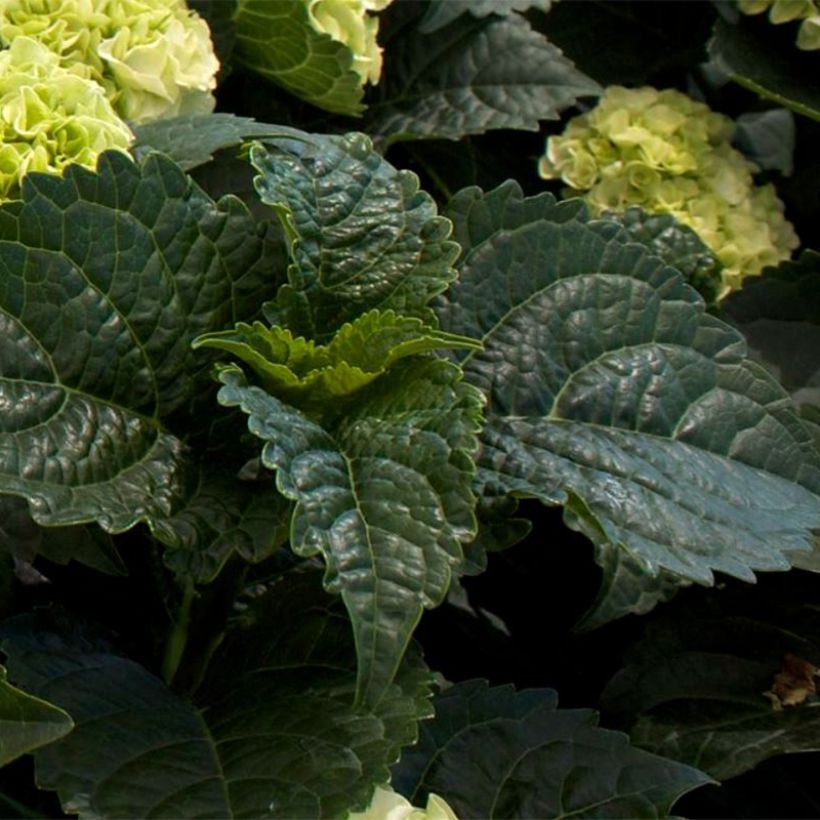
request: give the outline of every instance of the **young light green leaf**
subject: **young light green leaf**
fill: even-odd
[[[167,155],[185,170],[189,171],[213,160],[215,152],[228,148],[240,146],[244,141],[256,138],[284,136],[299,140],[303,133],[290,127],[257,122],[251,118],[225,113],[213,113],[204,115],[184,115],[147,122],[133,127],[136,139],[132,152],[138,159],[154,151]]]
[[[508,230],[503,227],[504,212],[499,210],[494,234],[483,228],[480,241],[465,252],[460,278],[439,306],[439,317],[446,330],[482,339],[485,349],[462,358],[465,377],[485,392],[489,408],[479,463],[509,492],[569,506],[572,524],[597,543],[599,560],[606,550],[622,549],[652,577],[662,573],[709,585],[716,570],[750,581],[754,570],[787,569],[797,553],[812,549],[813,532],[820,524],[820,458],[783,389],[758,366],[745,359],[742,337],[706,312],[702,301],[677,272],[620,233],[575,219],[554,223],[544,217]],[[471,209],[460,208],[449,212],[456,221]],[[463,199],[477,199],[475,190],[466,192]],[[456,229],[457,236],[469,232],[468,225]]]
[[[630,747],[627,735],[597,727],[597,713],[588,709],[558,710],[556,693],[550,689],[516,691],[510,686],[489,688],[485,681],[474,680],[454,685],[435,698],[436,719],[422,724],[419,745],[405,751],[393,772],[392,785],[418,806],[430,792],[445,795],[458,817],[507,818],[557,818],[580,817],[613,818],[654,818],[667,816],[674,802],[683,794],[708,782],[709,778],[697,769]]]
[[[473,17],[467,16],[429,34],[413,24],[412,17],[418,14],[418,4],[408,3],[395,9],[391,17],[391,30],[398,33],[386,39],[384,77],[380,87],[381,99],[372,103],[368,115],[368,133],[376,134],[390,142],[409,139],[458,139],[468,134],[480,134],[493,129],[538,130],[540,121],[558,119],[561,111],[575,103],[579,97],[596,96],[602,92],[599,85],[576,69],[560,50],[531,28],[521,15]]]
[[[208,334],[195,340],[194,347],[208,347],[232,353],[252,368],[267,391],[298,407],[327,407],[328,403],[356,392],[380,376],[401,359],[442,349],[476,349],[476,340],[445,333],[424,325],[418,318],[397,316],[393,310],[383,311],[373,310],[344,325],[326,345],[318,345],[301,337],[294,338],[290,331],[279,327],[268,328],[259,321],[251,325],[240,323],[232,330]]]
[[[432,0],[419,24],[418,29],[421,33],[429,34],[447,25],[462,15],[468,13],[476,17],[485,17],[491,14],[500,16],[504,16],[516,11],[522,12],[532,8],[547,12],[551,4],[551,0]]]
[[[6,669],[0,665],[0,765],[4,766],[24,754],[30,753],[40,747],[50,744],[69,733],[74,725],[70,716],[60,708],[46,701],[13,686],[8,682]]]
[[[273,253],[265,226],[257,226],[241,203],[231,197],[214,204],[172,161],[155,154],[139,166],[119,152],[102,155],[97,173],[73,166],[64,177],[29,175],[22,200],[0,206],[0,436],[0,492],[27,497],[36,521],[51,525],[98,521],[107,531],[123,531],[139,521],[167,515],[181,494],[183,444],[164,429],[161,419],[187,403],[207,381],[207,362],[189,349],[194,337],[242,318],[254,318],[261,294],[275,290],[277,274],[269,268]],[[254,289],[255,304],[247,296]]]
[[[308,4],[301,0],[239,0],[234,18],[236,42],[234,56],[240,63],[309,103],[337,114],[358,115],[364,110],[362,80],[353,69],[354,55],[349,47],[318,31],[310,24]]]
[[[39,786],[57,791],[64,810],[85,817],[238,818],[242,817],[301,818],[338,817],[367,803],[375,782],[384,782],[401,746],[415,741],[418,719],[429,716],[430,674],[414,655],[404,664],[378,706],[370,710],[354,709],[355,657],[345,616],[329,608],[315,572],[304,579],[290,577],[247,605],[242,625],[230,632],[212,666],[216,677],[208,679],[194,703],[177,696],[149,671],[123,655],[88,627],[56,619],[54,613],[40,612],[5,624],[1,642],[14,680],[72,712],[76,726],[69,736],[35,753]]]
[[[261,462],[275,471],[279,492],[297,503],[291,527],[291,547],[302,556],[322,555],[327,567],[325,586],[342,596],[351,618],[359,660],[358,700],[366,705],[378,702],[389,686],[424,608],[437,607],[447,592],[453,567],[462,561],[461,545],[475,536],[474,499],[470,490],[480,410],[480,395],[462,382],[460,368],[440,358],[406,359],[360,393],[354,406],[333,426],[326,428],[257,387],[248,387],[237,368],[223,370],[219,402],[227,407],[239,406],[249,416],[249,430],[265,442]]]
[[[358,133],[345,136],[316,138],[310,143],[277,141],[266,148],[254,146],[250,157],[259,174],[256,187],[262,200],[277,210],[291,244],[292,265],[289,270],[289,284],[281,287],[275,305],[270,305],[266,315],[272,325],[280,325],[316,341],[325,342],[340,326],[375,308],[418,317],[429,324],[436,319],[426,304],[456,277],[451,265],[458,254],[458,245],[448,240],[451,224],[439,215],[432,197],[418,189],[418,178],[409,171],[397,171],[374,151],[368,138]]]
[[[793,32],[773,32],[770,25],[764,37],[760,33],[760,22],[746,18],[733,25],[722,19],[717,20],[708,49],[711,60],[735,81],[763,97],[813,119],[820,119],[820,90],[816,81],[816,55],[811,52],[802,52],[793,45]]]
[[[630,731],[634,743],[644,749],[699,767],[721,781],[750,770],[764,760],[783,753],[820,750],[820,710],[813,695],[806,691],[807,700],[776,708],[778,694],[769,699],[764,693],[772,690],[789,654],[812,666],[820,664],[820,618],[816,607],[764,598],[762,607],[759,594],[748,609],[732,598],[716,600],[705,606],[687,602],[685,609],[653,623],[627,657],[626,664],[609,683],[603,696],[604,710]],[[788,679],[779,693],[788,701]]]

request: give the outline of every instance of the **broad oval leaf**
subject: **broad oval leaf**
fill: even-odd
[[[236,368],[223,370],[219,402],[228,407],[238,406],[249,416],[248,429],[265,442],[261,462],[277,472],[278,490],[297,503],[291,527],[291,547],[302,556],[321,554],[327,566],[326,588],[341,594],[351,618],[359,660],[358,699],[365,704],[379,702],[394,675],[424,608],[439,605],[447,592],[453,567],[462,561],[461,544],[475,537],[475,501],[470,490],[480,410],[480,395],[461,381],[460,370],[450,362],[431,357],[404,361],[359,394],[356,404],[334,423],[322,425],[256,387],[249,387]]]
[[[410,139],[458,138],[495,129],[538,130],[540,121],[558,119],[561,111],[575,103],[579,97],[596,96],[602,92],[600,86],[575,68],[559,49],[531,27],[521,15],[473,17],[467,16],[429,33],[413,24],[412,16],[418,14],[419,4],[405,2],[392,12],[385,45],[384,79],[380,87],[381,99],[370,104],[368,132],[385,138],[387,142]]]
[[[303,0],[238,0],[234,18],[236,43],[234,53],[236,59],[250,69],[304,100],[325,110],[340,114],[357,115],[365,108],[362,103],[363,89],[360,77],[353,69],[354,54],[349,47],[325,34],[318,32],[310,25],[308,6]]]
[[[405,663],[378,706],[371,710],[354,709],[355,658],[346,617],[328,606],[315,573],[304,579],[292,576],[249,604],[243,624],[234,627],[213,665],[221,679],[208,680],[194,703],[180,698],[146,669],[123,655],[93,629],[43,611],[8,622],[2,629],[2,650],[8,655],[11,678],[71,712],[76,726],[69,736],[42,749],[35,758],[39,786],[57,791],[65,811],[86,818],[314,818],[342,815],[367,803],[375,782],[385,782],[401,747],[416,740],[418,718],[429,716],[430,674],[415,656]]]
[[[434,314],[426,307],[431,298],[445,290],[455,276],[452,264],[458,254],[458,246],[449,239],[451,224],[439,215],[433,199],[418,188],[418,178],[410,171],[398,171],[373,150],[370,140],[360,133],[343,136],[314,137],[308,142],[269,141],[267,149],[257,145],[252,149],[251,159],[258,172],[257,189],[262,200],[276,209],[290,241],[292,262],[289,272],[289,283],[280,289],[276,304],[265,308],[269,321],[317,341],[326,341],[340,326],[377,307],[434,322]]]
[[[61,708],[13,686],[8,682],[6,669],[0,665],[0,765],[4,766],[24,754],[31,753],[36,749],[56,741],[70,732],[74,725],[70,716]]]
[[[97,518],[110,529],[124,529],[139,518],[166,511],[177,491],[180,443],[163,432],[157,419],[186,400],[194,388],[190,354],[184,352],[185,338],[233,313],[232,292],[243,278],[252,278],[263,243],[245,210],[232,201],[219,208],[191,185],[181,171],[160,157],[138,168],[120,153],[101,158],[99,175],[75,167],[64,179],[31,176],[24,190],[24,202],[6,205],[0,215],[0,322],[7,328],[0,357],[0,398],[15,409],[4,416],[2,489],[28,496],[37,517],[48,524]],[[250,265],[251,275],[233,275],[233,265]],[[153,334],[158,323],[164,331]]]
[[[276,256],[267,239],[268,226],[257,226],[241,202],[231,197],[214,204],[172,161],[155,154],[138,166],[120,152],[103,154],[96,173],[72,166],[64,177],[28,175],[21,200],[0,208],[0,492],[27,497],[38,522],[51,525],[97,520],[108,531],[121,531],[142,520],[168,515],[181,494],[183,445],[165,430],[161,419],[189,402],[207,380],[206,361],[189,349],[192,338],[242,318],[253,318],[261,293],[274,291],[277,277],[269,262]],[[256,305],[247,297],[253,289]]]
[[[485,681],[473,680],[452,686],[434,699],[435,719],[421,724],[419,746],[405,751],[393,772],[393,786],[418,806],[431,791],[444,796],[460,818],[548,818],[583,817],[610,818],[666,817],[672,805],[682,794],[708,782],[709,778],[696,769],[648,753],[630,746],[626,735],[597,727],[597,713],[588,709],[558,710],[556,693],[550,689],[517,691],[511,686],[490,688]]]
[[[820,750],[820,710],[815,697],[777,709],[768,695],[789,654],[812,665],[820,664],[820,617],[816,607],[792,602],[795,587],[790,587],[788,602],[769,599],[760,591],[747,603],[728,593],[706,604],[689,601],[653,624],[627,656],[625,666],[609,682],[602,697],[605,711],[629,731],[635,744],[650,751],[693,765],[722,780],[744,773],[768,758],[785,753]]]
[[[760,367],[745,359],[741,335],[705,312],[703,302],[677,272],[624,235],[575,220],[552,222],[546,217],[504,228],[504,210],[497,211],[495,233],[483,226],[478,240],[464,255],[459,279],[438,306],[443,328],[482,340],[485,349],[462,357],[465,377],[483,390],[489,402],[479,464],[510,492],[568,506],[571,524],[589,536],[601,551],[622,549],[652,577],[662,573],[710,585],[715,570],[752,581],[754,570],[788,569],[791,551],[808,552],[820,520],[820,459],[786,394]],[[469,214],[496,196],[469,189],[449,213],[457,221],[467,217],[457,236],[469,231]]]

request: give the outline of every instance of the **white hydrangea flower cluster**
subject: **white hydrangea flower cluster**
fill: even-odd
[[[816,0],[738,0],[738,7],[741,12],[748,15],[755,15],[768,11],[769,21],[774,24],[780,24],[800,20],[796,41],[797,48],[804,50],[820,50],[820,3]]]
[[[37,41],[28,37],[17,37],[8,49],[0,52],[0,201],[18,198],[22,177],[30,171],[58,173],[71,162],[94,168],[98,154],[108,149],[127,150],[133,139],[131,131],[114,111],[101,86],[79,73],[62,66],[59,57]]]
[[[208,113],[214,108],[213,91],[219,64],[214,54],[207,23],[187,8],[184,0],[1,0],[0,5],[0,43],[9,45],[20,36],[31,37],[59,56],[63,66],[96,82],[103,87],[118,114],[132,122],[139,123],[184,113]]]
[[[393,0],[307,0],[310,24],[317,32],[329,35],[332,39],[345,45],[353,52],[354,58],[352,69],[360,76],[362,86],[366,83],[376,84],[380,77],[382,65],[382,51],[377,42],[378,18],[368,12],[377,12],[386,8]]]
[[[788,258],[799,242],[772,185],[756,186],[751,175],[759,169],[729,144],[735,127],[730,119],[675,90],[633,89],[616,86],[609,87],[594,109],[571,120],[562,135],[548,138],[546,154],[539,162],[539,174],[546,179],[560,178],[570,187],[569,194],[582,196],[595,214],[638,206],[651,213],[671,213],[677,220],[693,229],[723,264],[721,296],[740,286],[743,278]]]
[[[408,800],[388,787],[377,787],[370,804],[363,812],[349,813],[346,820],[458,820],[450,806],[439,796],[431,793],[428,798],[426,809],[414,808]]]

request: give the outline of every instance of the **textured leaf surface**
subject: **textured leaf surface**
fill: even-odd
[[[653,624],[627,658],[626,666],[609,682],[604,694],[604,709],[629,729],[634,743],[653,752],[691,764],[722,780],[749,770],[767,758],[787,752],[820,750],[820,710],[815,697],[802,704],[777,711],[763,693],[770,690],[788,652],[815,664],[820,664],[820,613],[813,606],[754,601],[752,614],[731,607],[722,598],[708,607],[692,607]]]
[[[208,347],[232,353],[252,368],[268,391],[302,408],[308,405],[321,407],[334,400],[352,394],[373,381],[402,359],[444,348],[457,349],[475,349],[477,344],[474,340],[445,333],[425,325],[417,318],[397,316],[394,311],[379,312],[374,310],[343,326],[326,345],[318,345],[301,337],[294,338],[290,331],[279,327],[268,328],[259,321],[251,325],[240,323],[232,330],[208,334],[196,340],[194,347]]]
[[[349,806],[367,802],[374,782],[384,781],[401,745],[414,741],[417,718],[428,715],[429,673],[416,661],[405,665],[376,710],[354,710],[355,660],[345,616],[333,613],[316,597],[317,577],[309,583],[287,583],[252,604],[245,617],[252,623],[227,639],[226,649],[215,660],[213,667],[224,672],[224,680],[208,685],[208,699],[192,704],[181,699],[144,668],[119,654],[93,633],[50,621],[47,613],[24,617],[4,627],[3,640],[12,679],[71,711],[77,726],[68,737],[43,749],[35,758],[39,785],[57,791],[65,810],[85,817],[140,818],[312,818],[343,815]]]
[[[434,322],[433,314],[426,306],[431,298],[444,290],[456,275],[451,266],[458,253],[458,246],[449,240],[450,223],[438,215],[433,198],[418,189],[418,178],[409,171],[397,171],[373,150],[368,138],[358,133],[340,137],[325,137],[310,144],[282,142],[268,150],[255,146],[250,157],[260,174],[256,185],[262,200],[277,209],[291,243],[290,283],[280,289],[276,304],[266,313],[272,325],[282,325],[301,335],[323,342],[345,323],[374,308],[392,310]]]
[[[371,104],[368,131],[393,141],[401,139],[436,138],[457,139],[468,134],[480,134],[493,129],[519,129],[537,131],[541,120],[558,119],[560,112],[581,97],[598,95],[601,89],[595,82],[577,70],[561,51],[532,29],[525,19],[516,14],[506,16],[464,17],[430,34],[416,28],[409,19],[418,12],[416,4],[409,3],[391,15],[391,29],[386,33],[384,77],[381,87],[382,99]]]
[[[334,113],[356,115],[364,109],[362,102],[363,91],[359,75],[352,68],[354,56],[350,48],[327,35],[317,32],[310,26],[307,5],[303,0],[239,0],[235,17],[235,58],[252,70],[307,102]]]
[[[461,263],[461,277],[438,307],[443,328],[483,340],[485,350],[462,357],[465,377],[487,395],[488,409],[479,462],[509,492],[568,506],[569,524],[593,539],[603,566],[602,551],[622,549],[652,577],[662,572],[710,585],[714,569],[750,581],[755,570],[788,568],[788,551],[808,551],[820,519],[820,459],[811,446],[811,438],[782,389],[760,367],[746,360],[741,336],[704,312],[702,301],[674,270],[640,246],[575,219],[551,223],[549,200],[544,200],[543,217],[511,228],[513,207],[495,191],[485,198],[475,189],[467,189],[450,210],[459,239],[470,233],[474,211],[478,228]],[[495,232],[489,231],[487,200],[499,203]]]
[[[392,678],[424,609],[438,605],[446,594],[453,567],[462,560],[461,544],[475,536],[474,500],[470,488],[480,406],[478,392],[462,383],[459,368],[443,360],[430,358],[404,361],[360,394],[355,405],[335,424],[326,428],[256,387],[248,387],[237,370],[224,370],[219,400],[224,406],[239,406],[249,417],[249,430],[266,442],[262,452],[263,465],[277,471],[278,490],[297,503],[291,527],[291,547],[302,556],[321,554],[327,566],[326,588],[341,594],[351,617],[359,659],[358,698],[367,703],[378,702]]]
[[[269,557],[287,540],[292,505],[275,489],[271,480],[241,480],[224,468],[218,457],[203,460],[196,471],[184,503],[171,517],[155,521],[152,532],[167,548],[164,555],[165,564],[177,574],[190,577],[197,583],[207,583],[214,579],[231,555],[235,553],[248,563],[257,563]]]
[[[453,686],[434,699],[436,718],[421,725],[419,746],[405,751],[393,774],[393,786],[418,806],[430,791],[444,795],[459,817],[507,818],[622,817],[664,817],[678,796],[709,781],[702,772],[631,747],[625,735],[597,727],[597,713],[587,709],[557,710],[557,694],[549,689],[516,691],[510,686],[491,688],[483,681],[473,680]]]
[[[300,131],[284,126],[261,123],[247,117],[240,117],[226,113],[215,113],[206,115],[186,115],[149,122],[134,127],[136,141],[132,150],[138,158],[152,151],[158,151],[168,156],[186,171],[208,163],[217,151],[241,145],[245,140],[264,137],[287,136],[299,139]]]
[[[692,229],[679,223],[669,214],[650,214],[634,206],[619,214],[609,212],[602,215],[602,220],[611,222],[625,231],[629,240],[642,244],[652,253],[683,274],[685,280],[697,290],[707,302],[714,302],[720,289],[722,264]]]
[[[764,97],[813,119],[820,119],[820,88],[816,81],[816,55],[812,52],[799,51],[794,44],[794,33],[791,27],[782,27],[783,31],[763,20],[744,18],[735,26],[722,19],[717,19],[712,40],[709,44],[709,55],[716,65],[738,83]]]
[[[124,530],[138,521],[168,514],[180,494],[182,444],[163,429],[160,419],[186,404],[207,379],[205,360],[188,349],[193,337],[243,318],[254,318],[248,291],[271,291],[276,283],[265,233],[235,198],[213,203],[170,160],[154,155],[137,167],[122,153],[103,154],[97,174],[74,166],[64,177],[30,176],[24,187],[24,202],[8,203],[0,212],[0,492],[28,497],[35,519],[51,525],[97,520],[109,531]]]
[[[57,740],[71,731],[73,724],[70,716],[64,711],[56,706],[17,688],[8,683],[6,669],[0,666],[0,765],[5,765],[20,756]]]
[[[740,329],[749,344],[751,356],[765,366],[791,394],[796,404],[820,407],[820,253],[806,250],[798,262],[786,262],[776,269],[770,269],[760,277],[749,278],[742,290],[732,294],[723,302],[723,307],[730,320]]]
[[[544,11],[548,10],[551,4],[551,0],[433,0],[429,5],[419,26],[419,31],[423,33],[431,33],[447,25],[463,14],[469,13],[476,17],[485,17],[492,14],[501,16],[510,14],[515,11],[525,11],[532,8]]]

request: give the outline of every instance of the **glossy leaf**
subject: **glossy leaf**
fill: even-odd
[[[213,666],[223,679],[207,683],[207,696],[192,704],[176,695],[146,669],[122,655],[95,632],[44,612],[19,618],[3,628],[2,644],[14,680],[71,711],[76,725],[70,736],[41,750],[35,757],[39,785],[57,791],[65,811],[87,817],[227,817],[315,818],[344,815],[347,808],[366,804],[375,782],[385,781],[401,746],[415,740],[417,719],[428,715],[429,672],[415,659],[405,665],[374,710],[354,710],[355,658],[346,621],[317,597],[318,578],[288,581],[252,603],[241,626],[230,634]]]
[[[290,241],[292,264],[289,270],[289,284],[281,287],[275,305],[270,305],[266,315],[272,325],[280,325],[316,341],[325,341],[342,325],[375,308],[418,317],[429,323],[435,317],[426,306],[432,297],[444,290],[456,275],[451,267],[459,247],[449,240],[450,223],[438,215],[434,200],[418,188],[418,179],[412,172],[395,170],[373,148],[368,138],[358,133],[341,137],[326,137],[309,144],[278,142],[267,150],[255,145],[250,158],[260,174],[256,184],[261,200],[276,208]]]
[[[269,557],[287,541],[292,505],[274,488],[272,480],[241,480],[225,469],[218,455],[210,455],[199,465],[184,502],[171,517],[155,521],[151,531],[167,548],[164,554],[165,564],[178,575],[192,578],[197,583],[207,583],[213,580],[233,553],[250,563],[257,563]]]
[[[813,664],[820,664],[820,618],[815,606],[766,601],[753,603],[754,615],[721,600],[709,606],[688,606],[684,617],[666,617],[650,626],[640,643],[628,654],[625,667],[611,680],[604,693],[604,709],[629,730],[634,743],[653,752],[694,765],[722,781],[748,770],[766,759],[783,753],[820,750],[820,710],[813,696],[802,704],[775,709],[767,695],[789,652]]]
[[[794,34],[792,30],[783,31],[763,20],[751,20],[746,18],[733,25],[719,18],[716,22],[712,39],[709,44],[709,56],[715,64],[735,81],[763,97],[811,118],[820,120],[820,87],[809,79],[816,75],[816,55],[812,52],[802,52],[793,43]]]
[[[470,490],[480,407],[478,392],[461,382],[460,369],[445,360],[430,358],[404,361],[360,393],[355,406],[327,428],[256,387],[248,387],[237,368],[223,370],[219,402],[228,407],[238,406],[249,416],[248,429],[265,442],[261,462],[276,473],[278,490],[297,504],[291,527],[291,547],[303,557],[321,554],[327,566],[325,583],[328,590],[341,594],[351,618],[359,660],[358,700],[366,704],[379,702],[392,679],[424,608],[436,607],[447,593],[452,570],[462,559],[461,545],[475,536],[474,499]]]
[[[240,323],[232,330],[208,334],[196,340],[193,346],[214,348],[233,354],[252,368],[268,391],[300,407],[310,406],[321,407],[342,397],[348,396],[375,380],[401,359],[442,349],[476,349],[474,340],[445,333],[424,325],[418,318],[398,316],[391,310],[382,312],[374,310],[343,326],[326,345],[318,345],[301,337],[294,338],[290,331],[278,327],[268,328],[259,321],[251,325]]]
[[[155,150],[170,157],[182,168],[188,171],[205,164],[213,159],[216,152],[228,148],[240,146],[244,141],[266,137],[286,136],[298,139],[303,132],[284,126],[257,122],[251,118],[225,113],[215,113],[204,115],[185,115],[152,121],[134,127],[136,141],[133,150],[138,158]]]
[[[544,199],[543,217],[509,228],[503,227],[512,208],[496,191],[483,197],[477,189],[466,189],[449,210],[460,238],[470,234],[473,214],[483,214],[461,263],[461,277],[438,307],[442,327],[483,340],[484,349],[461,358],[466,378],[486,393],[488,407],[479,462],[509,492],[567,506],[570,525],[587,535],[597,546],[599,563],[608,550],[623,550],[650,576],[665,575],[709,585],[716,570],[750,581],[754,570],[787,569],[795,553],[809,551],[820,520],[820,459],[784,390],[757,365],[745,360],[743,339],[733,329],[705,313],[703,302],[674,270],[621,233],[576,219],[549,222],[552,206]]]
[[[241,318],[253,318],[261,294],[277,286],[266,226],[257,226],[243,205],[231,197],[214,204],[170,160],[154,155],[138,166],[121,153],[103,154],[97,174],[75,166],[63,177],[29,175],[21,201],[0,206],[0,487],[0,492],[27,497],[36,521],[50,525],[98,521],[107,531],[125,530],[141,520],[167,515],[181,494],[182,445],[159,421],[188,403],[207,381],[206,362],[188,349],[193,337]]]
[[[606,212],[601,218],[624,230],[629,240],[642,244],[652,253],[682,273],[687,283],[696,289],[707,302],[715,302],[720,289],[722,264],[692,229],[679,223],[669,214],[651,214],[632,206],[622,213]]]
[[[356,115],[364,109],[362,102],[363,92],[359,75],[352,69],[354,55],[349,47],[313,29],[310,24],[307,4],[301,0],[238,0],[234,21],[236,42],[234,56],[243,65],[313,105],[338,114]]]
[[[601,92],[599,85],[576,69],[560,50],[531,28],[521,15],[465,17],[430,33],[410,22],[418,10],[417,4],[409,3],[393,12],[390,31],[399,32],[393,37],[387,31],[381,98],[370,105],[368,131],[390,141],[410,139],[458,138],[495,129],[538,130],[540,121],[559,119],[560,112],[574,104],[579,97],[596,96]]]
[[[518,818],[548,817],[653,818],[666,816],[676,798],[708,781],[708,777],[698,770],[650,754],[630,746],[626,735],[597,727],[597,714],[589,709],[557,710],[557,694],[550,689],[516,691],[510,686],[489,688],[485,681],[474,680],[452,686],[434,699],[436,719],[422,724],[419,746],[404,752],[398,766],[394,768],[392,785],[418,806],[431,791],[443,795],[459,817]]]

